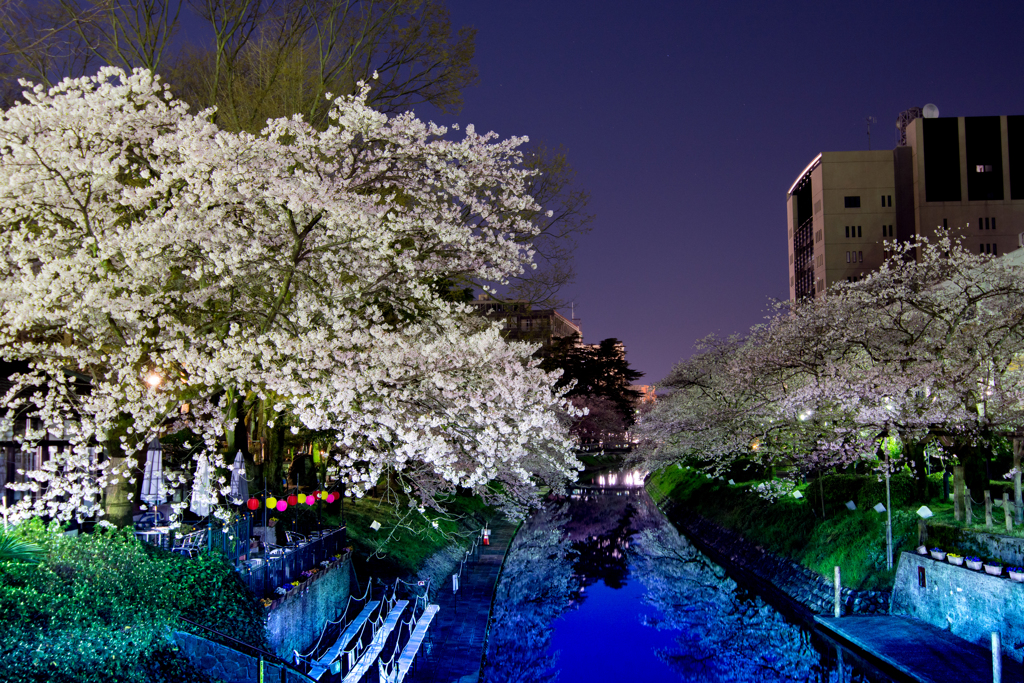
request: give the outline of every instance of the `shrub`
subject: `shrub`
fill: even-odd
[[[36,566],[20,562],[0,562],[0,621],[5,625],[0,635],[0,681],[201,681],[207,678],[177,655],[170,632],[182,628],[178,614],[258,646],[267,645],[258,605],[223,558],[205,556],[191,560],[141,544],[130,531],[103,531],[70,538],[36,523],[21,525],[15,533],[42,548],[45,554]]]
[[[830,474],[809,483],[805,492],[808,503],[816,514],[822,510],[822,491],[824,491],[825,509],[830,514],[837,510],[844,509],[847,501],[854,500],[861,489],[868,481],[870,477],[864,475],[848,474]]]
[[[890,477],[890,495],[892,508],[906,506],[914,502],[916,495],[916,483],[911,475],[904,472],[898,472]],[[868,476],[863,486],[858,493],[855,501],[859,508],[870,509],[879,503],[886,504],[886,485],[883,477],[879,482],[880,475],[873,475]]]

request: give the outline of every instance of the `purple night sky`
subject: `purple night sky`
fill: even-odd
[[[582,185],[592,193],[593,229],[576,253],[577,282],[564,295],[574,301],[588,343],[615,336],[625,341],[631,365],[646,374],[643,382],[659,382],[676,362],[692,353],[694,341],[710,333],[742,332],[763,318],[771,298],[788,298],[785,193],[791,182],[819,151],[867,149],[865,117],[876,116],[871,139],[873,149],[892,149],[899,111],[933,101],[943,116],[1024,114],[1024,3],[859,3],[852,9],[826,3],[714,3],[535,0],[499,3],[476,0],[448,0],[454,26],[476,26],[480,86],[466,90],[464,110],[456,117],[438,117],[436,110],[420,110],[421,118],[468,124],[506,136],[523,135],[567,148]]]

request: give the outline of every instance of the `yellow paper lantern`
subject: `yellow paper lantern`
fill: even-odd
[[[277,499],[273,497],[269,497],[266,501],[266,505],[268,509],[272,509],[276,508],[277,504]]]
[[[299,504],[305,504],[306,502],[306,494],[298,493],[297,499]]]

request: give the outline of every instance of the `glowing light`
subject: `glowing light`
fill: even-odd
[[[153,371],[146,376],[145,381],[150,387],[154,389],[160,385],[162,381],[162,377],[158,374]]]

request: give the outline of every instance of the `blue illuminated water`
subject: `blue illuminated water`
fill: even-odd
[[[602,481],[618,485],[575,490],[575,495],[550,502],[523,525],[509,551],[498,586],[483,678],[484,683],[591,683],[633,681],[728,681],[844,683],[890,680],[849,657],[839,661],[840,651],[831,643],[784,616],[733,579],[680,536],[640,487],[623,486],[641,481],[620,476]]]

